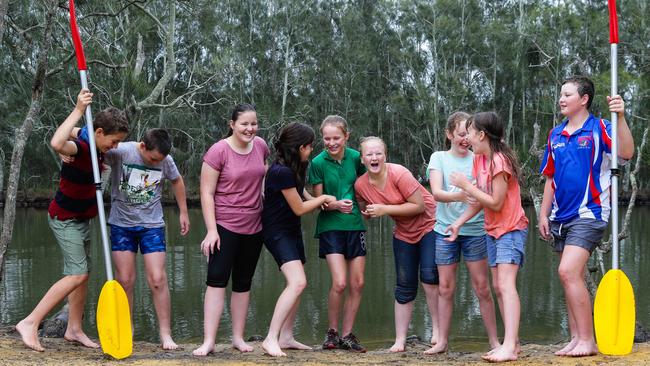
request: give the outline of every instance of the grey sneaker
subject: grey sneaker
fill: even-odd
[[[341,338],[340,343],[340,348],[343,349],[352,351],[360,353],[364,353],[366,352],[366,348],[361,345],[358,340],[356,336],[352,333],[351,333]]]
[[[326,337],[326,338],[322,346],[323,349],[334,349],[338,348],[341,341],[341,340],[337,331],[331,328],[327,330]]]

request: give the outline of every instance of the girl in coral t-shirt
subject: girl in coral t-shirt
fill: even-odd
[[[450,178],[452,184],[462,189],[479,201],[467,209],[447,230],[450,235],[449,241],[455,240],[461,226],[483,208],[487,235],[488,262],[491,268],[493,281],[504,325],[505,332],[503,344],[482,356],[488,361],[499,362],[517,359],[518,343],[518,332],[520,317],[520,302],[516,286],[516,279],[519,268],[523,267],[528,220],[521,205],[520,190],[518,179],[520,175],[517,160],[514,153],[503,140],[504,136],[504,127],[495,112],[482,112],[474,115],[467,122],[467,128],[474,153],[473,174],[477,181],[477,186],[473,185],[463,173],[453,173]]]

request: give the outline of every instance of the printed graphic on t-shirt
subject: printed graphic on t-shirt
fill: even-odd
[[[160,184],[162,177],[162,170],[134,164],[122,164],[122,170],[123,172],[119,190],[124,193],[129,203],[135,203],[137,204],[150,202],[154,198],[156,187]]]

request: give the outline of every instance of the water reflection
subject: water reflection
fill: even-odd
[[[53,282],[60,277],[62,267],[59,249],[48,227],[44,210],[18,208],[13,240],[7,253],[5,278],[0,287],[0,324],[14,324],[30,311]],[[187,237],[181,238],[174,208],[166,208],[168,248],[167,268],[172,301],[172,326],[176,341],[199,343],[202,338],[203,294],[205,289],[206,261],[198,249],[204,233],[200,209],[189,210],[193,229]],[[525,266],[517,280],[522,304],[521,337],[524,342],[555,343],[567,337],[567,324],[562,288],[556,274],[558,260],[546,243],[538,241],[533,218],[527,247]],[[370,222],[365,289],[354,332],[368,346],[375,348],[390,345],[394,337],[393,306],[394,267],[392,257],[391,222],[387,219]],[[318,242],[311,237],[315,223],[315,215],[303,219],[307,259],[306,270],[308,285],[303,295],[297,322],[297,338],[309,344],[320,344],[327,327],[327,295],[331,279],[325,261],[318,259]],[[640,278],[650,278],[650,250],[642,241],[650,232],[647,222],[650,215],[649,207],[636,208],[632,224],[633,231],[630,238],[621,243],[621,265],[637,292],[637,319],[643,324],[649,324],[650,316],[643,310],[648,308],[650,298],[639,291]],[[458,350],[480,350],[488,346],[477,301],[473,294],[466,268],[461,264],[458,273],[458,281],[451,335],[451,348]],[[284,287],[283,278],[270,254],[263,250],[253,283],[246,335],[265,335],[278,296]],[[154,308],[145,278],[140,269],[135,290],[135,339],[157,342],[157,326]],[[105,280],[104,267],[98,229],[93,225],[92,272],[89,285],[89,301],[86,309],[85,328],[90,335],[96,337],[95,322],[95,307],[99,292]],[[416,334],[427,340],[431,335],[431,324],[421,290],[415,304],[410,334]],[[218,342],[228,342],[230,335],[230,311],[225,309],[218,336]],[[611,264],[608,256],[604,265],[609,268]],[[138,256],[138,267],[142,268],[142,258]],[[528,209],[529,219],[535,215]]]

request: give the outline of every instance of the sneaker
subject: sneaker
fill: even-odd
[[[366,351],[365,347],[362,346],[359,342],[357,338],[354,334],[351,333],[341,338],[340,343],[340,348],[343,349],[361,353],[365,353]]]
[[[338,333],[335,329],[329,328],[326,334],[326,338],[322,346],[323,349],[334,349],[338,348],[341,341],[341,340]]]

